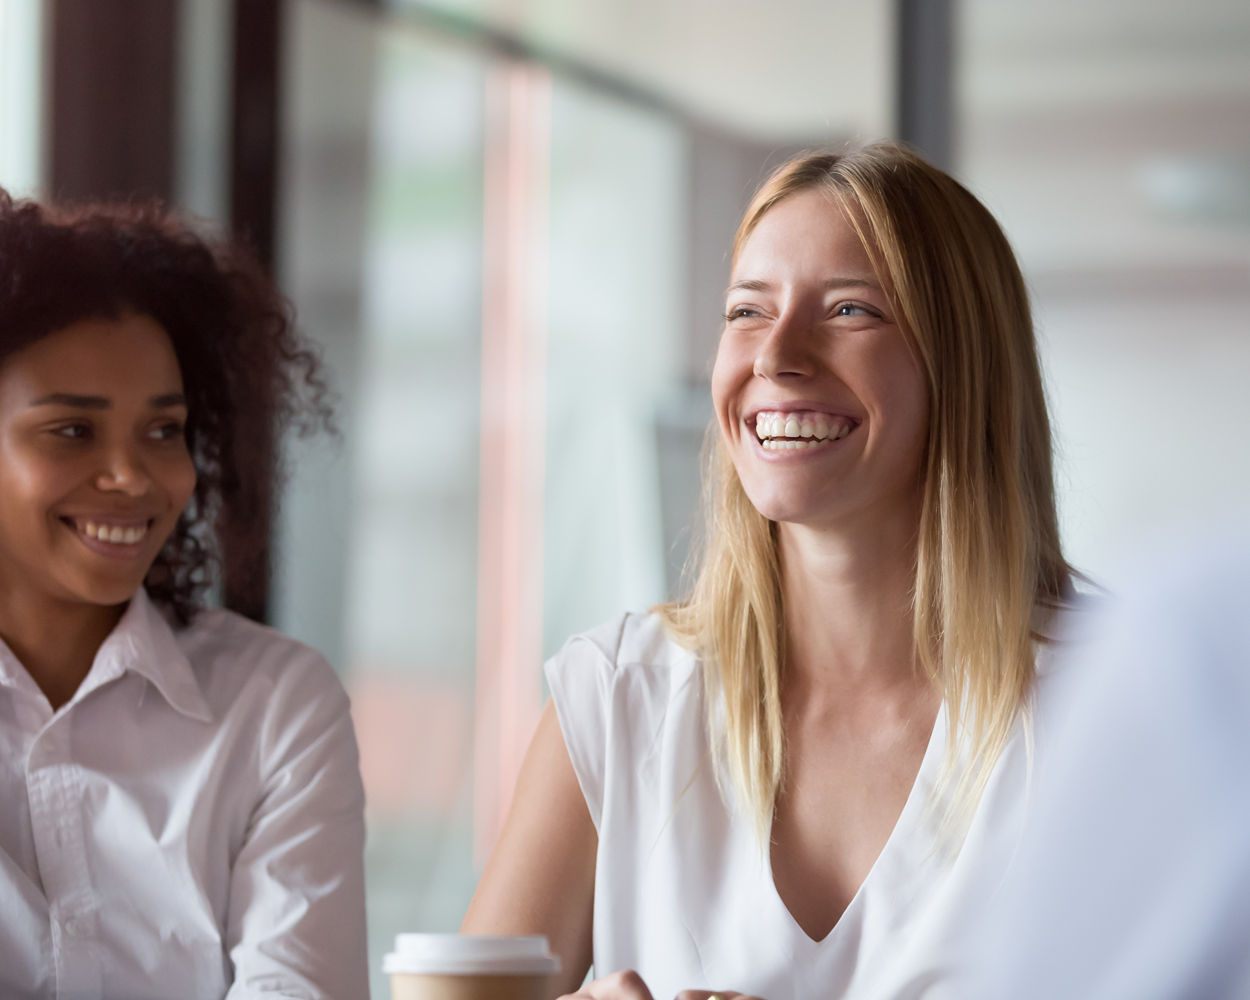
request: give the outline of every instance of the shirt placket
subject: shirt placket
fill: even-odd
[[[34,743],[27,768],[27,786],[32,828],[41,879],[49,908],[58,1000],[94,1000],[102,997],[102,974],[98,941],[98,900],[92,885],[87,856],[83,811],[84,782],[81,769],[71,761],[68,719],[63,715],[52,723]]]

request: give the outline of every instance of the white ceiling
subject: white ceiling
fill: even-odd
[[[961,173],[1000,216],[1028,268],[1041,281],[1068,287],[1092,273],[1120,272],[1135,286],[1181,281],[1190,285],[1250,288],[1250,2],[1237,0],[964,0],[961,63]]]
[[[894,0],[434,0],[425,4],[455,12],[577,58],[649,88],[700,115],[766,141],[808,141],[833,134],[887,134],[892,119]],[[1250,95],[1250,1],[1236,0],[957,0],[960,99],[973,114],[1004,114]]]
[[[876,0],[494,0],[413,0],[421,5],[442,8],[517,34],[529,42],[584,61],[652,91],[702,118],[764,142],[810,142],[856,134],[888,134],[892,116],[893,3]],[[390,0],[397,7],[405,7],[405,0]]]
[[[963,0],[961,11],[963,98],[976,113],[1054,110],[1095,105],[1113,107],[1140,105],[1158,101],[1201,100],[1237,96],[1250,99],[1250,3],[1242,0]]]
[[[1032,272],[1180,267],[1203,270],[1245,269],[1250,258],[1250,0],[956,0],[959,173],[996,209]],[[892,126],[895,0],[433,0],[434,4],[613,73],[730,130],[766,142],[806,144],[835,138],[889,134]]]

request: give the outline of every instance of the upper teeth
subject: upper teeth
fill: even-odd
[[[134,544],[141,540],[146,534],[148,529],[147,525],[136,527],[124,527],[116,525],[98,524],[90,521],[80,522],[82,533],[99,540],[117,544]]]
[[[780,412],[761,412],[756,415],[755,431],[759,439],[763,441],[772,438],[813,438],[818,440],[843,438],[852,428],[849,418],[817,412],[788,413]]]

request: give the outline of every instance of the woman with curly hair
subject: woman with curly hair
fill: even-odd
[[[367,994],[362,868],[363,794],[347,698],[327,662],[314,651],[231,612],[203,606],[226,538],[232,581],[263,578],[263,539],[273,499],[273,444],[294,419],[309,426],[329,419],[316,360],[294,332],[286,304],[248,256],[227,245],[210,244],[157,208],[93,207],[62,211],[14,201],[0,191],[0,795],[0,993],[7,997],[214,998],[249,995],[349,998]]]

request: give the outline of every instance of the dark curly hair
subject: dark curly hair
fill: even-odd
[[[190,620],[220,568],[230,590],[253,594],[268,581],[267,542],[279,472],[276,456],[283,433],[293,424],[306,433],[330,425],[331,412],[318,358],[293,327],[293,311],[249,253],[235,244],[207,239],[157,204],[126,204],[57,208],[13,199],[0,188],[0,361],[43,337],[86,318],[119,318],[128,313],[150,316],[167,331],[180,366],[187,403],[186,441],[198,476],[193,496],[144,580],[147,593],[183,626]]]

